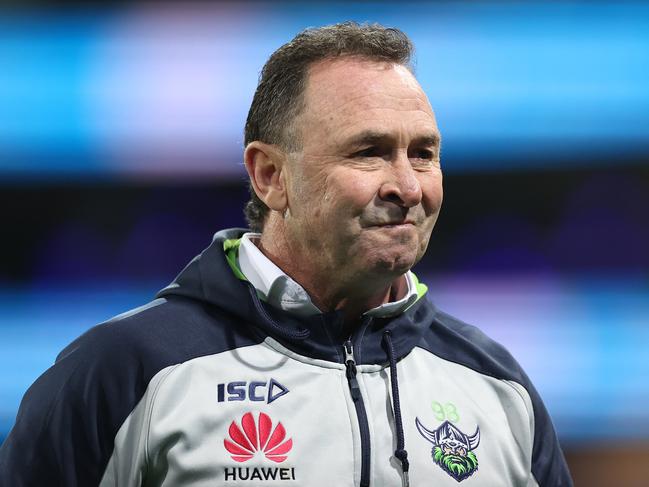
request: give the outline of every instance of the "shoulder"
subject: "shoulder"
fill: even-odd
[[[171,297],[157,299],[143,306],[117,316],[90,329],[61,351],[56,360],[57,364],[67,361],[84,364],[85,374],[107,372],[111,375],[122,376],[137,372],[146,384],[160,369],[202,356],[215,354],[256,343],[262,340],[250,333],[250,329],[213,306],[190,298]]]
[[[430,325],[424,333],[418,345],[443,359],[463,365],[479,373],[499,379],[510,380],[526,385],[530,382],[521,366],[506,348],[501,344],[489,337],[477,327],[464,322],[444,312],[436,310]]]

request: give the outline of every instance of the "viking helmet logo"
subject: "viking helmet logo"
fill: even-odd
[[[292,448],[292,439],[285,440],[286,432],[282,423],[278,422],[274,429],[271,418],[263,412],[259,413],[258,421],[256,421],[252,413],[248,412],[241,418],[241,427],[233,420],[228,430],[230,439],[224,439],[224,447],[231,455],[232,459],[238,462],[244,462],[253,458],[260,450],[267,459],[277,463],[285,462],[288,453]]]
[[[433,461],[438,465],[448,474],[459,482],[474,474],[478,469],[478,461],[476,456],[473,451],[478,447],[480,440],[480,434],[479,427],[476,428],[476,432],[472,436],[468,436],[451,423],[444,421],[436,430],[428,430],[416,417],[416,426],[422,436],[433,444],[432,454]]]

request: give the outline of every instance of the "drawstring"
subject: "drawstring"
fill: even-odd
[[[405,448],[405,439],[404,435],[399,396],[396,356],[391,334],[391,330],[386,330],[383,335],[389,360],[393,407],[395,419],[397,442],[396,449],[393,454],[401,463],[403,475],[403,487],[409,487],[409,467],[408,454]],[[254,304],[257,311],[264,319],[263,323],[267,329],[287,339],[302,340],[307,339],[310,333],[308,329],[301,329],[298,331],[292,331],[283,327],[271,318],[261,303],[254,286],[249,285],[248,288]]]
[[[261,303],[257,294],[255,287],[251,285],[248,285],[248,289],[251,295],[252,299],[257,311],[264,319],[262,322],[268,330],[288,340],[305,340],[310,334],[309,329],[301,329],[298,331],[292,331],[283,327],[275,321],[272,318],[267,312]]]
[[[409,478],[408,474],[409,468],[408,454],[405,448],[405,440],[400,405],[397,372],[397,367],[394,347],[392,341],[391,330],[386,330],[383,335],[384,343],[385,341],[389,361],[393,406],[395,420],[397,440],[396,449],[394,453],[395,457],[399,459],[401,463],[403,474],[403,487],[409,487]]]

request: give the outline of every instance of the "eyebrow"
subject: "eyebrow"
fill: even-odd
[[[345,142],[344,147],[351,147],[363,145],[372,145],[395,139],[390,133],[371,130],[365,130],[353,136]],[[437,131],[415,137],[411,142],[411,144],[430,146],[438,146],[441,141],[441,136]]]

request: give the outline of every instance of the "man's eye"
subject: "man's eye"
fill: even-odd
[[[367,148],[362,150],[355,153],[354,156],[357,157],[375,157],[380,156],[380,152],[378,147],[369,147]]]
[[[430,160],[434,158],[434,154],[433,151],[426,149],[422,149],[417,151],[416,152],[416,157],[420,159]]]

